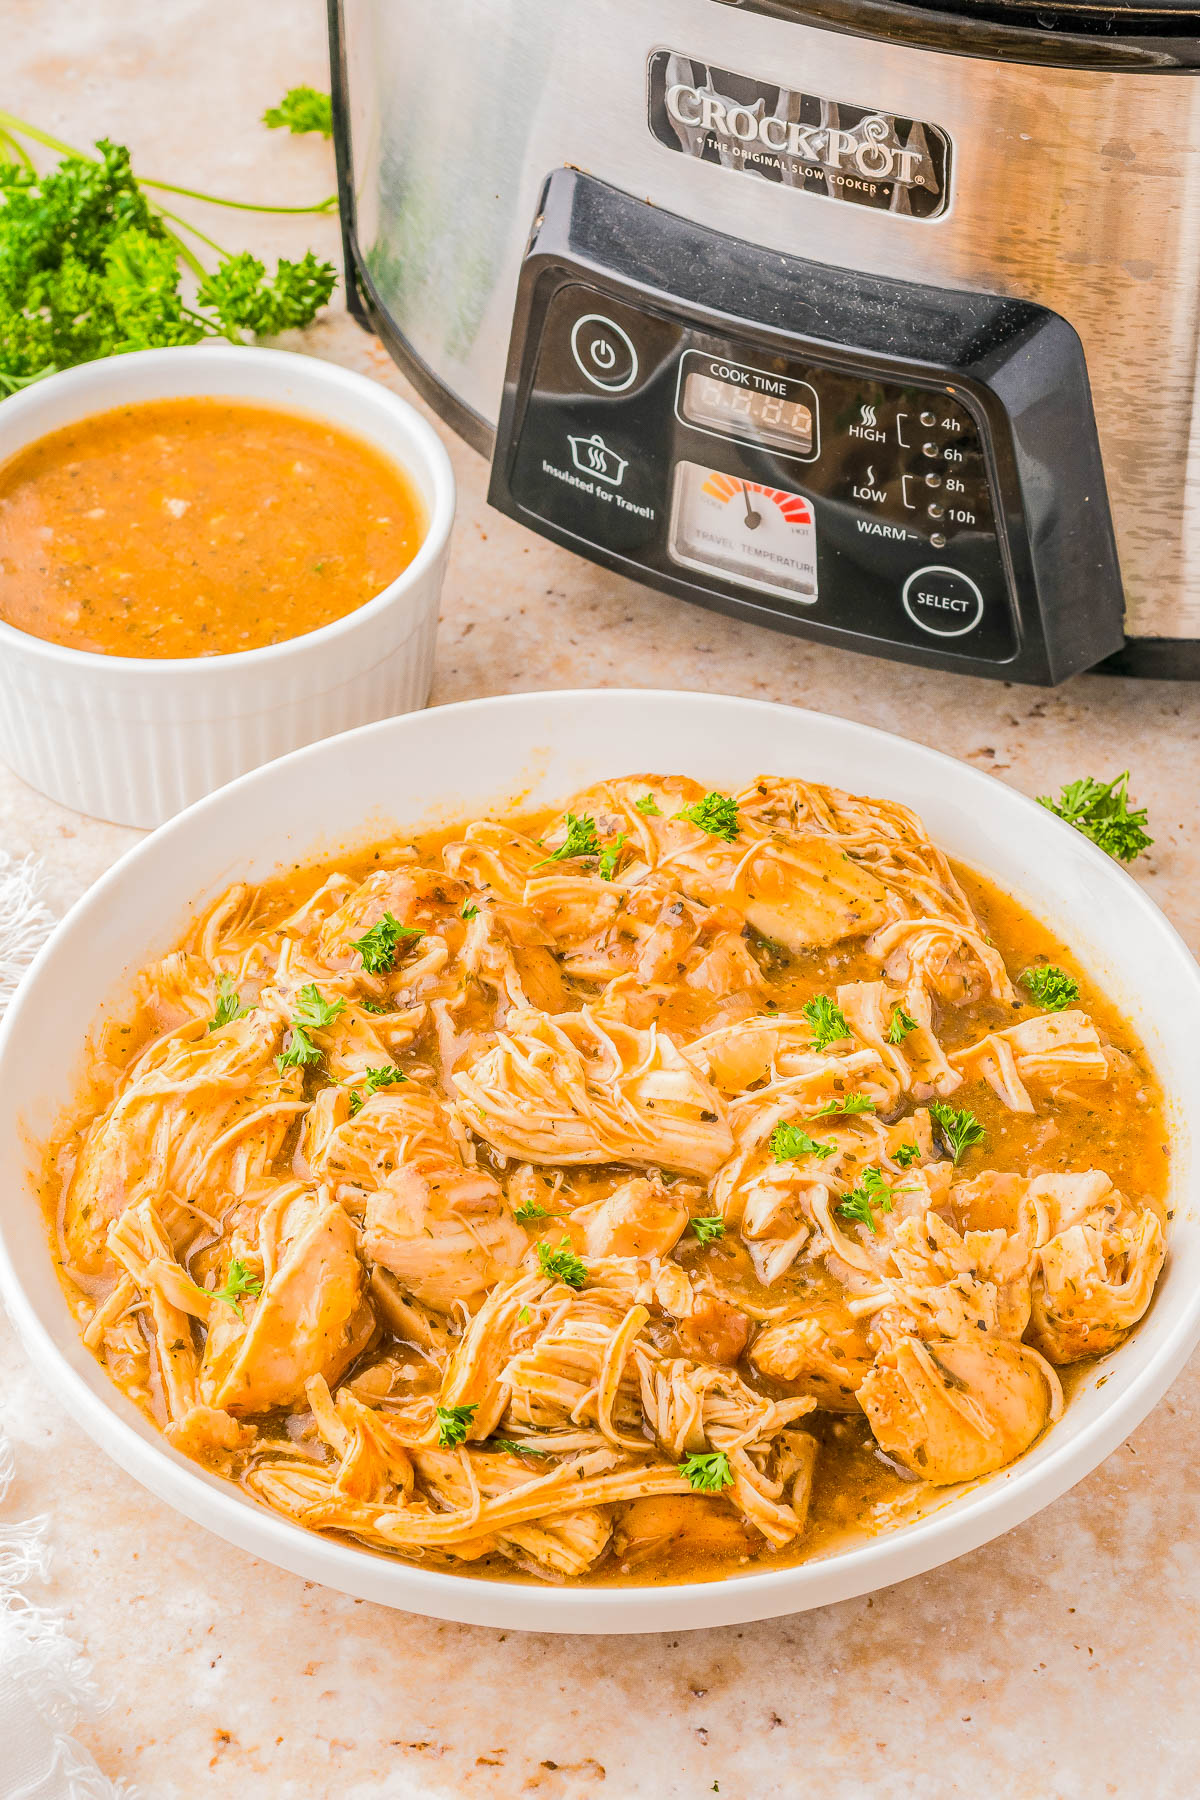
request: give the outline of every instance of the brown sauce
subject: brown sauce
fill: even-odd
[[[146,402],[91,417],[39,439],[0,468],[0,619],[29,634],[78,650],[124,657],[187,658],[227,654],[279,643],[319,629],[363,606],[396,578],[416,555],[426,528],[423,508],[407,474],[364,440],[303,414],[215,398]]]

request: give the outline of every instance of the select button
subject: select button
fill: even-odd
[[[920,569],[909,575],[902,589],[902,603],[909,618],[923,631],[942,637],[954,637],[968,633],[981,621],[984,607],[983,595],[975,582],[961,572],[950,567],[934,565]]]
[[[571,331],[570,347],[576,365],[592,385],[607,392],[618,393],[632,386],[638,374],[638,357],[632,340],[612,319],[600,314],[590,313],[577,319]]]

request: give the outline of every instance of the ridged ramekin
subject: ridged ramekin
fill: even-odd
[[[0,404],[0,464],[44,434],[129,403],[202,396],[283,407],[349,430],[404,467],[424,504],[428,527],[418,553],[397,579],[361,608],[313,632],[275,645],[207,658],[143,660],[84,652],[40,639],[0,622],[0,756],[28,784],[78,811],[128,825],[152,827],[241,773],[315,740],[425,705],[431,682],[437,614],[455,502],[454,477],[442,442],[414,408],[380,384],[316,358],[265,349],[209,345],[141,352],[101,360],[50,377]]]

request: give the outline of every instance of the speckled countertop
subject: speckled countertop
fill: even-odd
[[[995,1544],[900,1587],[789,1620],[657,1639],[581,1639],[494,1633],[397,1614],[311,1586],[234,1550],[173,1514],[109,1462],[58,1408],[0,1318],[0,1418],[15,1443],[19,1474],[7,1511],[52,1514],[55,1557],[52,1590],[113,1704],[80,1734],[107,1773],[136,1781],[147,1798],[402,1800],[720,1796],[725,1800],[929,1800],[986,1794],[992,1800],[1162,1800],[1199,1791],[1197,1465],[1200,1461],[1200,1377],[1194,1363],[1134,1437],[1070,1494]],[[693,610],[577,561],[485,509],[485,465],[451,439],[461,507],[439,638],[434,703],[501,691],[596,685],[673,686],[759,696],[836,712],[936,745],[1028,792],[1130,765],[1159,839],[1138,876],[1195,947],[1200,944],[1200,688],[1084,677],[1053,693],[954,679],[832,652]],[[319,0],[9,0],[4,10],[4,105],[77,143],[106,132],[130,143],[140,171],[222,192],[301,203],[331,189],[329,148],[259,128],[261,110],[298,81],[327,86]],[[78,895],[136,835],[54,807],[0,769],[0,846],[43,858],[58,909]],[[231,248],[336,254],[336,222],[226,214],[203,221]],[[304,346],[407,390],[382,351],[344,317],[331,316]]]

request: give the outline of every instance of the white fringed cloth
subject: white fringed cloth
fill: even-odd
[[[38,1602],[38,1592],[47,1580],[52,1552],[53,1518],[15,1519],[7,1499],[16,1474],[13,1451],[0,1423],[0,1800],[134,1800],[130,1788],[110,1781],[70,1734],[81,1714],[98,1709],[98,1699],[87,1662],[54,1611]],[[30,857],[18,862],[0,850],[0,1012],[10,1003],[23,973],[47,937],[55,920],[42,899],[39,867]]]

